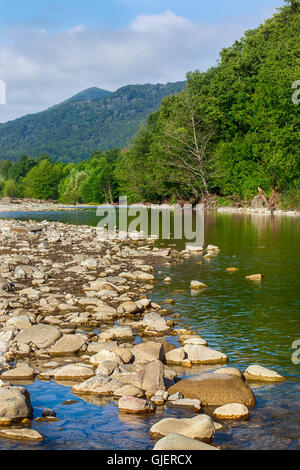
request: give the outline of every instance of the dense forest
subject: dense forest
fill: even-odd
[[[112,92],[96,88],[91,88],[83,91],[63,102],[39,113],[26,116],[0,125],[0,158],[17,160],[23,154],[34,156],[45,154],[57,161],[69,161],[78,162],[89,157],[92,152],[106,150],[115,147],[122,148],[127,147],[151,112],[158,109],[163,98],[171,94],[180,92],[184,87],[184,81],[175,83],[161,84],[129,85]]]
[[[154,202],[186,200],[195,202],[208,199],[212,194],[219,204],[230,204],[235,201],[250,200],[256,193],[259,186],[269,196],[273,193],[281,194],[281,208],[300,208],[299,99],[291,99],[300,95],[295,89],[300,78],[300,4],[299,0],[287,0],[285,5],[270,19],[256,29],[247,31],[244,36],[230,47],[222,50],[217,64],[205,72],[196,71],[188,73],[184,90],[163,99],[160,109],[152,113],[127,150],[95,151],[88,160],[78,163],[58,163],[46,157],[34,159],[23,156],[16,164],[6,160],[0,166],[2,196],[12,196],[59,199],[63,202],[99,202],[115,200],[119,194],[127,196],[131,202],[141,201]],[[118,147],[118,142],[113,135],[113,125],[116,115],[107,113],[107,125],[111,127],[111,143]],[[130,125],[130,113],[124,119]],[[86,121],[86,129],[94,125]]]

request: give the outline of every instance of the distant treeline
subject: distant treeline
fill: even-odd
[[[126,195],[132,202],[143,201],[155,202],[185,200],[198,201],[214,194],[222,204],[230,203],[232,199],[249,200],[255,195],[259,186],[269,195],[274,191],[282,194],[281,207],[300,208],[300,189],[299,116],[300,112],[299,93],[295,89],[300,78],[300,57],[299,53],[300,33],[300,0],[287,0],[285,5],[273,17],[257,28],[246,32],[243,38],[221,52],[218,64],[204,73],[197,71],[188,74],[185,89],[179,93],[165,98],[159,110],[149,115],[148,121],[137,135],[128,151],[115,150],[94,153],[89,160],[76,164],[56,163],[46,158],[38,160],[24,157],[16,164],[6,161],[1,164],[0,171],[2,178],[2,195],[15,195],[46,199],[59,199],[65,203],[114,201],[119,194]]]

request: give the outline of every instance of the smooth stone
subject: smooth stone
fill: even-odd
[[[35,376],[35,370],[26,364],[22,364],[18,365],[17,363],[17,367],[13,369],[11,369],[5,372],[0,376],[2,379],[9,380],[29,380],[34,378]]]
[[[193,280],[192,282],[191,280],[190,287],[193,291],[194,290],[202,289],[208,287],[207,284],[204,283],[199,281]]]
[[[224,405],[215,409],[213,413],[214,416],[219,419],[228,419],[232,420],[239,419],[247,419],[249,416],[249,412],[248,408],[244,405],[240,403],[229,403],[231,404]]]
[[[19,421],[25,418],[31,418],[33,410],[31,405],[29,392],[23,387],[15,386],[0,386],[0,419],[7,419],[13,421]]]
[[[183,348],[187,355],[187,359],[191,361],[193,365],[194,364],[208,364],[225,363],[228,361],[228,357],[224,353],[209,348],[205,346],[200,345],[186,344]]]
[[[131,351],[135,359],[135,362],[140,363],[151,362],[157,360],[161,360],[159,361],[165,362],[165,356],[163,346],[162,344],[157,342],[150,341],[148,342],[141,343],[133,347]]]
[[[90,363],[94,365],[98,365],[104,362],[109,361],[118,362],[116,363],[120,365],[124,363],[123,362],[121,358],[116,352],[112,351],[105,350],[101,350],[100,352],[90,357]]]
[[[257,403],[253,392],[247,384],[240,378],[234,375],[207,373],[202,373],[202,374],[185,379],[179,381],[168,389],[170,395],[177,392],[182,392],[185,398],[195,398],[200,400],[203,406],[219,406],[231,403],[241,403],[252,408]]]
[[[86,338],[80,335],[76,334],[66,334],[59,339],[49,350],[49,354],[53,356],[60,356],[76,354],[82,347],[86,342]]]
[[[167,364],[181,364],[184,359],[185,359],[186,355],[186,353],[183,348],[177,348],[170,351],[165,354]]]
[[[224,368],[220,368],[213,371],[213,373],[218,374],[224,374],[235,375],[241,378],[243,377],[243,375],[239,369],[232,367],[222,367]]]
[[[118,407],[120,412],[123,412],[137,414],[144,414],[153,413],[155,410],[155,405],[153,402],[139,398],[130,396],[122,396],[118,401]]]
[[[79,364],[71,364],[62,367],[55,371],[54,378],[55,380],[64,381],[69,381],[67,380],[75,381],[79,380],[80,381],[85,380],[95,375],[92,368]]]
[[[178,433],[171,433],[157,441],[153,449],[154,450],[220,450],[215,447],[206,443],[200,441],[183,435]]]
[[[127,396],[131,396],[140,398],[144,396],[144,392],[139,388],[133,385],[125,385],[121,387],[114,392],[114,395],[118,397]]]
[[[130,327],[113,327],[109,329],[108,329],[103,332],[100,333],[99,337],[99,341],[103,341],[103,340],[107,341],[114,340],[118,340],[125,341],[125,340],[129,341],[133,341],[134,339],[133,333]]]
[[[98,374],[81,383],[72,387],[72,392],[73,392],[79,395],[99,395],[110,396],[114,395],[115,391],[119,389],[123,384],[119,381],[111,377],[105,377]]]
[[[137,372],[133,381],[133,384],[139,388],[146,391],[150,389],[150,388],[156,391],[159,390],[165,390],[164,375],[164,366],[162,362],[157,360],[150,363],[143,367]]]
[[[161,420],[156,423],[151,427],[150,432],[151,437],[156,438],[161,438],[171,433],[175,428],[178,433],[191,438],[195,438],[202,441],[206,442],[210,442],[215,434],[215,428],[212,419],[208,415],[202,414],[192,418],[183,418],[179,419],[175,418],[166,418]]]
[[[118,312],[122,314],[124,313],[131,314],[137,313],[139,309],[136,303],[132,301],[126,301],[122,303],[121,303],[118,308]]]
[[[250,280],[261,281],[263,277],[262,274],[255,274],[251,275],[245,276],[245,278]]]
[[[154,330],[154,331],[163,333],[164,332],[169,331],[170,327],[167,324],[166,320],[160,315],[156,312],[150,312],[145,315],[143,319],[142,324],[146,327],[148,331],[150,330]]]
[[[15,339],[18,344],[25,344],[34,343],[38,348],[43,349],[48,348],[63,335],[57,327],[43,324],[38,324],[40,325],[35,325],[25,329],[16,335]]]
[[[38,431],[31,429],[23,428],[25,429],[0,429],[0,437],[1,437],[9,439],[27,441],[25,440],[34,441],[40,441],[44,439],[44,436],[39,433]]]
[[[98,366],[95,373],[96,374],[102,375],[106,377],[110,376],[118,367],[118,363],[115,361],[107,360],[109,361],[105,361],[98,365]]]
[[[207,346],[207,343],[203,338],[199,337],[192,337],[183,341],[183,345],[200,345]]]
[[[177,407],[182,407],[193,408],[196,412],[200,412],[201,408],[201,404],[200,400],[196,399],[192,399],[186,398],[187,399],[181,398],[183,399],[172,400],[168,403],[171,405]]]
[[[246,369],[244,373],[244,377],[248,380],[260,381],[273,382],[280,382],[286,380],[283,376],[272,370],[271,370],[259,365],[251,365]]]

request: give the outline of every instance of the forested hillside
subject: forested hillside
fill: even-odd
[[[93,151],[109,149],[115,147],[127,147],[141,126],[146,120],[149,113],[159,108],[161,101],[164,97],[182,90],[185,82],[161,84],[130,85],[123,87],[112,93],[105,90],[94,88],[85,90],[66,101],[37,114],[29,115],[0,125],[0,159],[16,159],[25,154],[36,157],[45,154],[59,161],[71,161],[78,162],[89,157]]]

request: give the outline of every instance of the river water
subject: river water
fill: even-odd
[[[261,364],[286,376],[288,381],[277,384],[253,385],[258,405],[250,411],[249,421],[223,423],[223,428],[215,434],[214,443],[224,449],[300,449],[300,364],[293,363],[292,354],[297,355],[291,344],[300,338],[300,288],[300,217],[211,213],[205,215],[205,246],[211,244],[219,246],[221,250],[215,257],[206,260],[202,255],[194,255],[180,263],[160,267],[157,276],[161,280],[167,275],[173,279],[170,284],[158,282],[150,298],[160,302],[170,298],[174,299],[173,312],[181,314],[180,324],[193,326],[211,347],[220,350],[229,356],[229,365],[238,367],[243,371],[249,364]],[[34,410],[34,417],[40,416],[44,407],[54,408],[60,421],[52,423],[33,423],[32,427],[38,429],[46,438],[41,444],[21,444],[0,439],[0,449],[152,449],[154,444],[149,435],[149,430],[153,423],[164,417],[192,417],[194,412],[159,406],[155,416],[141,417],[118,414],[116,402],[108,400],[82,399],[74,396],[68,386],[37,380],[28,386]],[[54,220],[73,224],[96,225],[99,220],[94,210],[81,211],[0,213],[0,217],[38,220]],[[207,284],[208,288],[196,295],[191,294],[189,286],[191,280],[198,280]],[[245,279],[247,274],[263,273],[264,279],[259,283]],[[226,272],[225,268],[236,266],[239,270],[233,273]],[[70,399],[78,401],[70,405],[61,404]],[[192,373],[178,370],[179,376]],[[157,242],[158,247],[171,242]],[[172,241],[178,248],[182,247],[180,243]],[[183,292],[173,292],[179,289]]]

